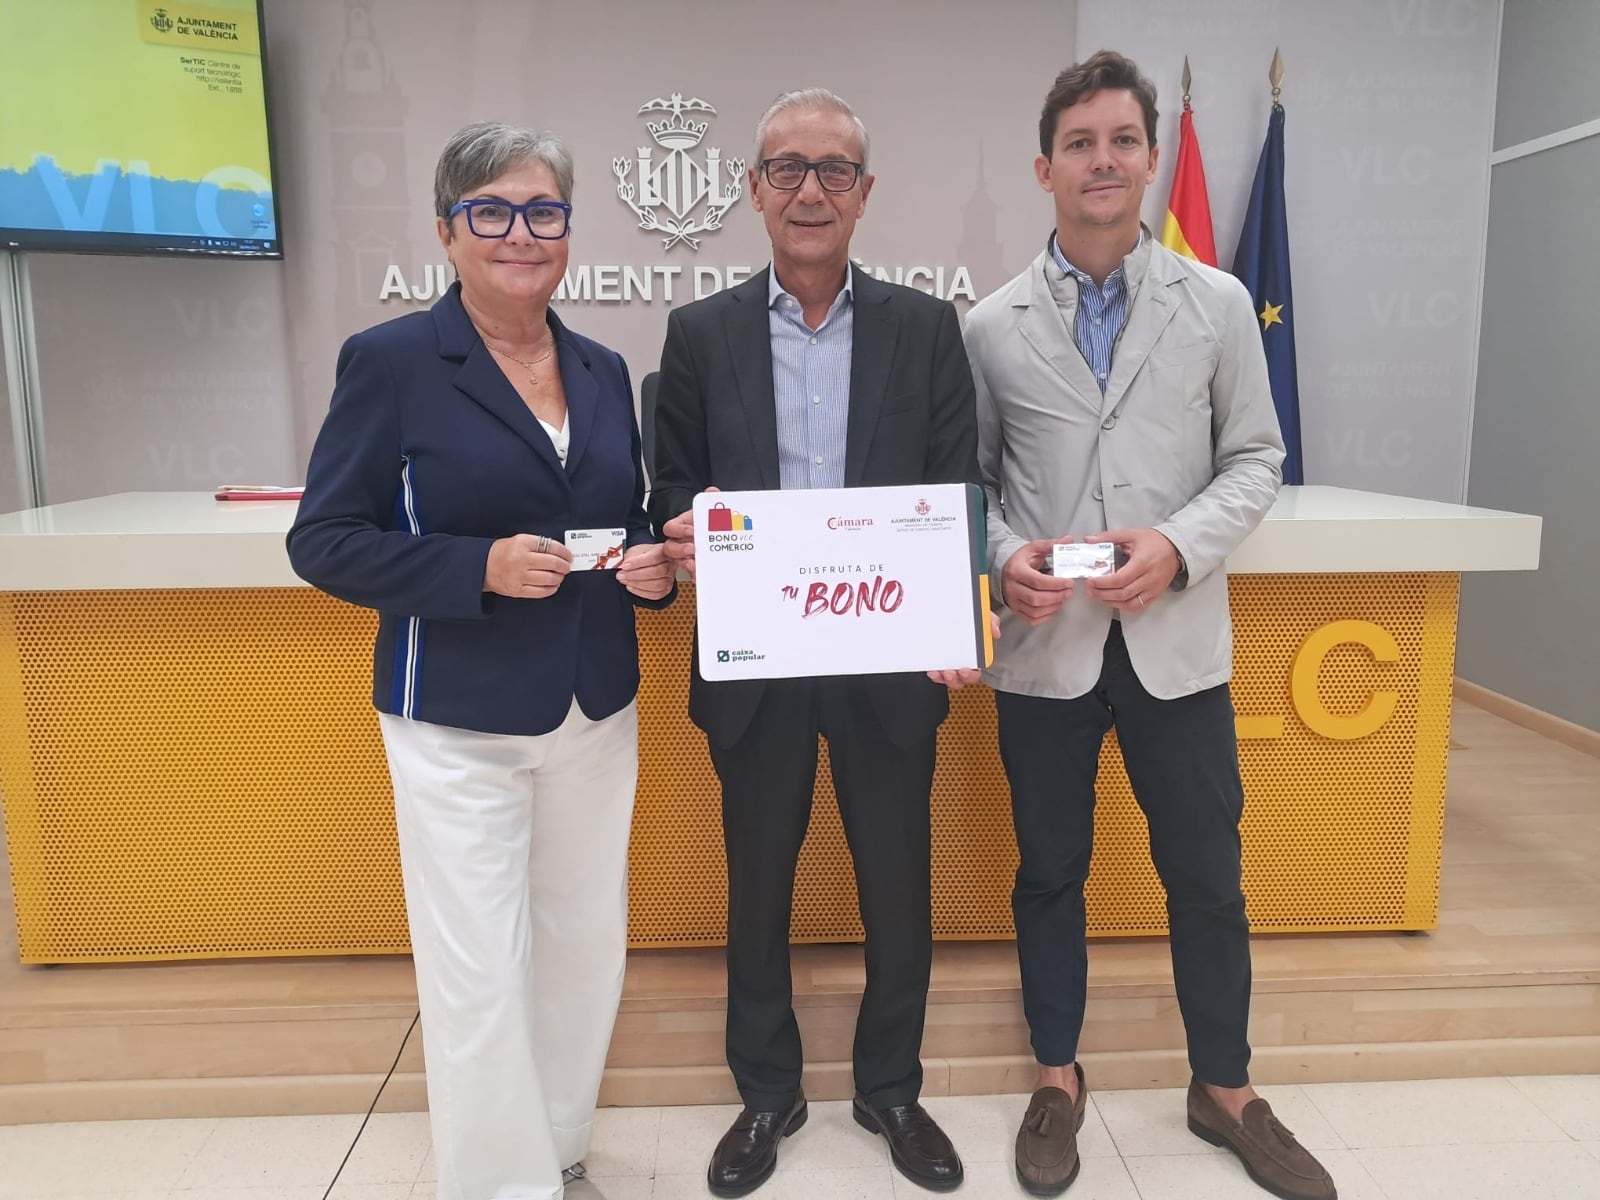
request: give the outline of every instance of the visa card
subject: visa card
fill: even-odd
[[[620,566],[626,547],[627,534],[625,528],[569,530],[564,534],[564,541],[572,556],[571,570],[613,570]]]

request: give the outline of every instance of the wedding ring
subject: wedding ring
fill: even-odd
[[[536,546],[536,552],[541,554],[546,553],[550,544],[550,540],[548,536],[544,535],[540,535],[539,539]]]
[[[1142,609],[1146,606],[1146,602],[1143,596],[1137,597],[1140,608]]]

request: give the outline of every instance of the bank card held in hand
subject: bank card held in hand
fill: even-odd
[[[1115,569],[1115,542],[1093,543],[1062,543],[1053,545],[1052,564],[1052,574],[1059,578],[1089,578],[1111,575]]]
[[[622,528],[606,529],[567,530],[563,539],[572,556],[571,571],[600,570],[612,570],[620,566],[626,549],[627,531]]]

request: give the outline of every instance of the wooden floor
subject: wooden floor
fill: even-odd
[[[1265,1083],[1600,1071],[1600,760],[1458,702],[1451,753],[1440,928],[1424,936],[1381,934],[1259,937],[1254,943],[1253,1074]],[[0,913],[0,1123],[147,1116],[363,1111],[395,1056],[416,1010],[409,959],[331,959],[26,969],[17,963],[10,909]],[[722,1058],[723,982],[720,951],[642,951],[632,955],[602,1100],[612,1104],[706,1103],[735,1098]],[[1024,1091],[1033,1085],[1011,943],[942,943],[937,947],[924,1052],[929,1094]],[[1188,1078],[1164,940],[1093,942],[1084,1062],[1101,1088],[1173,1086]],[[849,1042],[863,974],[859,946],[813,946],[794,949],[796,1004],[808,1054],[807,1093],[820,1099],[849,1095]],[[384,1097],[385,1109],[416,1109],[424,1106],[419,1034],[412,1035]],[[0,904],[10,905],[9,880],[0,880]]]

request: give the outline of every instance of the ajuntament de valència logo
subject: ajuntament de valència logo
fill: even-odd
[[[638,115],[662,114],[660,119],[645,122],[654,146],[638,147],[635,157],[612,159],[618,197],[636,217],[638,229],[660,235],[661,252],[651,251],[658,261],[634,263],[572,262],[554,292],[555,303],[591,305],[673,304],[701,299],[752,278],[762,265],[707,262],[704,258],[666,262],[658,259],[680,243],[697,252],[705,235],[721,229],[725,217],[746,194],[746,160],[742,157],[724,158],[719,147],[702,147],[710,122],[693,118],[693,114],[716,115],[716,109],[704,100],[674,92],[668,97],[650,100],[638,109]],[[858,269],[879,280],[906,286],[951,301],[976,302],[977,295],[969,267],[928,257],[922,265],[872,265],[860,258],[852,259]],[[429,302],[448,292],[455,274],[447,262],[387,263],[374,297],[379,304]]]
[[[639,115],[655,112],[671,114],[664,119],[645,123],[655,145],[638,147],[636,159],[614,158],[612,164],[619,198],[637,215],[640,229],[663,234],[663,250],[681,243],[696,251],[700,246],[698,235],[720,230],[723,217],[742,197],[745,161],[738,157],[723,161],[719,147],[707,147],[700,158],[695,153],[709,129],[709,122],[694,120],[684,114],[697,113],[716,115],[715,107],[698,98],[686,99],[676,91],[668,98],[652,99],[639,108]],[[637,185],[631,177],[637,164]]]

